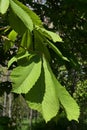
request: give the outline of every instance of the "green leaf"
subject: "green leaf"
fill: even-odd
[[[40,76],[36,83],[33,87],[25,96],[27,102],[29,106],[30,107],[35,110],[40,111],[38,112],[42,113],[42,104],[40,103],[42,103],[45,91],[45,84],[44,75],[44,71],[42,67]]]
[[[45,120],[47,122],[57,115],[57,113],[59,109],[59,103],[56,91],[55,90],[54,84],[55,85],[52,79],[49,71],[47,65],[45,58],[43,61],[42,71],[41,69],[41,74],[35,85],[26,95],[26,99],[29,106],[30,107],[33,109],[34,109],[40,112],[43,116],[43,117]]]
[[[46,69],[44,69],[45,73],[45,77],[46,77],[46,73],[50,75],[47,75],[47,78],[44,80],[48,79],[47,80],[48,83],[46,83],[51,85],[49,86],[53,85],[54,89],[53,92],[55,90],[57,96],[56,99],[57,97],[63,107],[67,115],[67,118],[70,120],[74,120],[78,121],[78,120],[80,113],[79,107],[76,102],[71,96],[68,92],[58,81],[55,77],[49,65],[45,59],[43,62],[43,64],[45,64],[44,68]],[[52,94],[50,90],[48,91],[50,91],[50,95],[52,96]],[[52,101],[54,102],[53,98]],[[49,72],[46,72],[47,71]],[[50,111],[50,108],[49,109]],[[55,109],[54,110],[55,112]]]
[[[29,13],[29,17],[30,16],[32,20],[34,25],[36,25],[40,27],[43,27],[42,21],[41,21],[39,16],[31,10],[28,8],[26,8],[23,4],[22,6],[25,10],[26,11]]]
[[[16,67],[14,70],[13,68],[13,70],[10,77],[12,82],[13,82],[13,87],[12,91],[16,93],[20,93],[18,94],[22,93],[26,93],[34,86],[40,75],[41,71],[41,61],[39,56],[37,55],[35,56],[34,56],[25,63],[23,63],[23,66]]]
[[[49,62],[51,58],[50,55],[49,51],[45,44],[44,39],[40,33],[39,34],[37,30],[34,30],[34,38],[35,46],[35,50],[36,50],[41,53],[43,53],[48,60]]]
[[[56,36],[58,34],[46,30],[46,32],[49,32],[45,34],[45,32],[43,30],[45,30],[45,29],[39,28],[38,26],[35,32],[37,32],[39,38],[40,37],[40,41],[42,41],[42,43],[44,43],[46,45],[48,44],[50,48],[51,47],[54,50],[58,56],[64,60],[69,62],[69,60],[67,59],[67,57],[65,57],[62,55],[61,51],[52,43],[49,40],[53,40],[54,41],[57,42],[57,41],[62,41],[62,39],[57,36]],[[48,39],[50,39],[48,40]],[[40,44],[39,45],[40,46]],[[59,40],[58,40],[59,39]],[[45,51],[44,52],[45,52]],[[45,54],[45,53],[44,54]]]
[[[15,41],[17,37],[17,33],[13,30],[8,34],[8,39],[5,40],[3,47],[6,53],[14,44],[14,40]]]
[[[54,42],[63,42],[60,36],[57,34],[53,32],[47,30],[43,28],[41,28],[37,26],[36,25],[36,29],[43,35],[50,40],[52,40]]]
[[[4,51],[7,52],[14,44],[14,43],[9,41],[9,40],[6,39],[3,46]]]
[[[28,29],[24,34],[22,38],[22,40],[20,46],[25,48],[25,49],[29,50],[32,44],[32,34]],[[22,49],[22,48],[21,47],[21,49]]]
[[[28,105],[31,109],[36,110],[42,114],[42,104],[40,103],[35,103],[34,101],[34,103],[27,100],[28,101],[26,101]]]
[[[42,67],[40,77],[39,78],[33,87],[26,95],[26,99],[27,99],[32,102],[41,103],[43,100],[45,90],[45,86],[44,75],[44,71]]]
[[[27,10],[26,12],[23,7],[22,6],[22,5],[19,1],[15,0],[10,0],[10,5],[15,14],[21,19],[21,22],[22,20],[24,24],[31,32],[33,29],[33,23],[28,13],[27,14]]]
[[[46,40],[47,44],[51,47],[58,56],[64,60],[69,62],[70,61],[66,58],[68,57],[64,57],[59,49],[52,43],[48,40]]]
[[[9,6],[9,0],[0,0],[0,13],[4,14],[4,12],[5,14]]]
[[[10,9],[9,16],[9,22],[11,26],[18,34],[23,35],[24,33],[27,29],[27,28],[23,22],[12,10],[13,9]],[[20,26],[19,27],[19,25],[20,25]]]
[[[55,86],[57,94],[57,96],[65,111],[67,115],[67,118],[70,120],[74,120],[78,121],[78,120],[80,113],[79,107],[76,102],[71,96],[68,92],[58,81],[55,77],[50,68],[50,67],[49,65],[49,69],[51,73],[53,81],[54,81]]]
[[[31,54],[26,51],[25,53],[21,53],[19,56],[19,54],[14,57],[11,58],[8,63],[8,68],[15,62],[16,62],[21,59],[31,56]]]
[[[16,57],[12,57],[8,63],[8,68],[13,64],[11,63],[17,62],[17,58]]]
[[[60,82],[59,84],[57,80],[57,86],[58,86],[57,90],[58,94],[58,97],[61,103],[64,108],[67,115],[68,120],[71,120],[69,121],[74,120],[78,121],[78,120],[80,113],[79,107],[76,102],[70,95],[68,92],[67,90],[66,92],[66,89],[60,85]]]
[[[59,103],[56,90],[55,87],[54,81],[52,79],[51,73],[48,67],[48,64],[45,58],[43,58],[43,65],[45,76],[45,91],[44,98],[42,104],[42,106],[43,116],[46,121],[47,122],[57,115],[59,108]]]
[[[75,101],[66,90],[57,80],[54,75],[49,65],[49,64],[44,57],[43,55],[43,62],[41,74],[39,78],[34,86],[26,95],[26,99],[28,104],[31,108],[36,110],[40,112],[43,116],[43,117],[45,120],[47,122],[57,115],[59,108],[59,101],[61,106],[62,105],[67,115],[67,118],[70,120],[74,120],[78,121],[79,115],[80,114],[78,105],[77,104]]]
[[[13,43],[16,39],[17,35],[17,34],[13,29],[9,34],[8,37]]]
[[[16,1],[18,0],[12,0],[14,1],[28,14],[32,20],[33,24],[39,26],[39,27],[43,27],[42,21],[41,21],[39,16],[35,13],[33,12],[35,11],[33,11],[26,6],[22,4],[23,3]]]

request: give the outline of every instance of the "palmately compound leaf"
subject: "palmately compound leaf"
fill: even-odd
[[[41,28],[37,26],[36,25],[36,29],[47,38],[50,40],[52,40],[54,42],[63,42],[61,37],[57,34],[53,32],[47,30],[43,28]]]
[[[22,93],[28,93],[29,90],[34,86],[40,75],[41,71],[41,60],[39,56],[37,55],[35,56],[34,56],[26,63],[24,64],[23,62],[23,66],[16,67],[14,70],[13,68],[13,70],[10,77],[13,84],[13,88],[12,91],[19,94]]]
[[[56,91],[54,82],[51,75],[50,71],[48,67],[48,64],[45,58],[43,58],[43,64],[45,79],[45,92],[42,104],[42,108],[43,116],[46,122],[47,122],[57,115],[59,108],[59,102]]]
[[[41,74],[39,78],[32,89],[27,93],[25,97],[26,97],[26,100],[28,104],[31,108],[40,112],[45,120],[47,122],[57,115],[59,110],[59,106],[61,105],[62,105],[66,113],[68,119],[70,120],[74,120],[78,121],[79,115],[80,111],[79,113],[79,108],[76,102],[75,101],[66,90],[58,81],[55,77],[50,67],[48,62],[47,61],[43,55],[43,60],[42,64],[43,63],[41,71]],[[60,102],[60,105],[59,104]]]
[[[41,74],[39,78],[34,86],[25,96],[25,98],[29,106],[30,107],[35,110],[39,111],[42,115],[46,122],[47,122],[57,115],[57,113],[59,109],[59,103],[56,91],[55,92],[55,88],[54,84],[55,85],[51,77],[50,73],[48,69],[46,60],[44,58],[42,67],[41,72]]]
[[[4,12],[5,14],[9,6],[9,0],[0,0],[0,13],[4,14]]]
[[[26,27],[31,31],[33,30],[33,24],[32,20],[27,12],[27,11],[24,10],[24,8],[22,8],[22,5],[19,1],[15,0],[10,0],[10,5],[15,14],[19,17]]]
[[[49,67],[50,71],[55,84],[55,88],[57,93],[57,96],[66,113],[67,114],[67,118],[71,121],[72,120],[76,120],[77,122],[80,114],[80,112],[79,107],[75,100],[74,100],[68,92],[58,81],[55,77],[53,73],[50,68],[50,65]]]

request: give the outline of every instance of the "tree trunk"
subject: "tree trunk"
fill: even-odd
[[[8,114],[9,118],[11,118],[12,106],[12,93],[9,93],[8,98],[8,106],[9,104],[8,109]]]
[[[3,110],[3,116],[6,116],[6,110],[7,98],[7,94],[8,93],[4,92],[4,97]]]

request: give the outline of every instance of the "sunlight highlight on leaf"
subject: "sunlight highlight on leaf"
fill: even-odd
[[[26,93],[34,86],[40,75],[41,71],[41,62],[40,57],[38,57],[37,55],[33,57],[26,63],[25,62],[25,66],[23,63],[23,66],[19,66],[14,69],[13,70],[10,77],[12,82],[13,82],[13,87],[12,92],[19,93],[19,94],[22,93]]]

